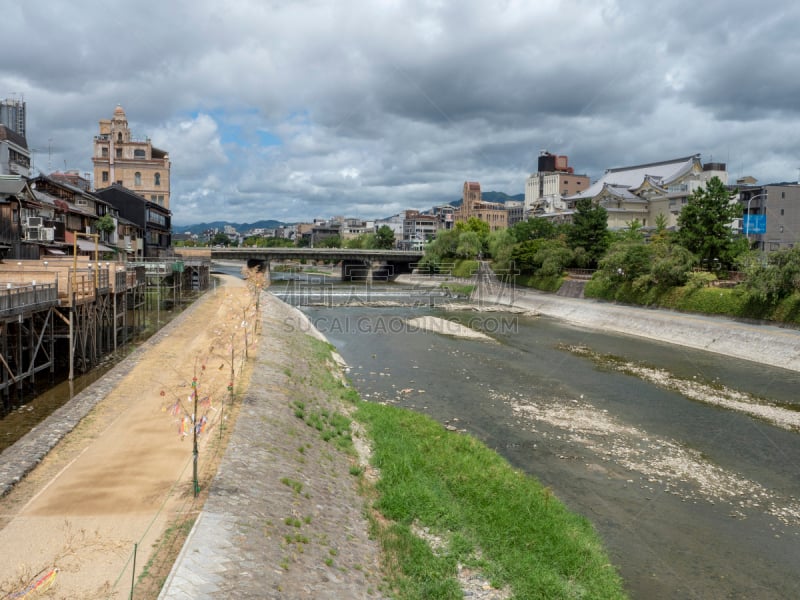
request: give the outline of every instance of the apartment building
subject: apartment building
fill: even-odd
[[[800,182],[796,183],[778,183],[761,186],[749,185],[738,187],[738,201],[742,204],[743,214],[740,227],[741,233],[747,236],[753,249],[770,252],[794,247],[800,235]]]

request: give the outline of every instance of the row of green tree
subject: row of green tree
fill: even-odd
[[[775,303],[800,289],[800,247],[765,254],[751,250],[748,238],[731,228],[731,223],[742,215],[741,205],[732,201],[735,195],[716,177],[690,195],[679,216],[677,230],[668,230],[663,214],[657,219],[653,230],[645,232],[640,222],[633,220],[624,230],[613,232],[607,228],[607,211],[587,198],[577,201],[571,223],[556,224],[542,218],[531,218],[507,229],[490,232],[487,224],[474,218],[448,231],[441,231],[427,247],[423,263],[434,272],[447,270],[454,261],[490,259],[496,274],[510,273],[534,285],[549,289],[547,282],[559,281],[567,268],[595,269],[592,285],[595,294],[610,299],[629,299],[680,286],[702,287],[735,271],[745,278],[741,285],[753,301]]]

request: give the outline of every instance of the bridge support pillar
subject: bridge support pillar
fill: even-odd
[[[372,282],[373,272],[372,262],[368,260],[350,260],[346,259],[341,261],[341,277],[342,281]]]

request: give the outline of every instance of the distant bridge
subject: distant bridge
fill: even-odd
[[[248,265],[261,264],[268,270],[270,261],[297,260],[319,260],[341,262],[343,280],[393,279],[398,274],[411,272],[415,264],[423,258],[424,253],[416,251],[347,249],[331,248],[303,248],[289,247],[287,248],[212,248],[204,251],[210,253],[211,260],[236,260],[247,261]],[[184,252],[187,248],[180,248],[177,252],[191,256],[194,252]]]

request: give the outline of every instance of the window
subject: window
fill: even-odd
[[[144,159],[146,157],[145,150],[141,149],[135,149],[134,152],[134,158],[140,158]]]
[[[109,150],[108,147],[103,147],[101,150],[101,156],[104,158],[108,158],[109,154]]]
[[[103,183],[104,182],[108,182],[109,180],[109,172],[107,171],[102,171],[101,178]]]
[[[156,186],[160,186],[160,180],[161,178],[160,173],[155,173],[154,176],[154,185]]]
[[[784,210],[782,207],[780,210],[780,215],[783,216],[784,216]]]
[[[134,177],[134,185],[139,186],[141,186],[141,173],[139,172],[135,172]]]
[[[120,148],[116,148],[115,150],[115,154],[116,158],[122,158],[122,149]]]

